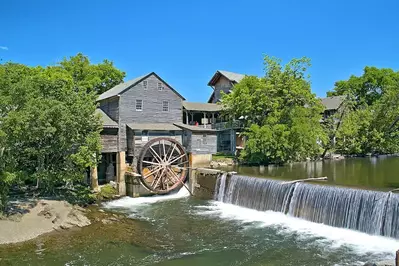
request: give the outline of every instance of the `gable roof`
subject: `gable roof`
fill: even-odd
[[[100,95],[97,99],[97,101],[101,101],[109,98],[117,96],[124,93],[126,91],[148,77],[152,75],[154,75],[155,76],[165,84],[183,100],[185,100],[185,98],[180,94],[161,78],[154,72],[152,72],[147,74],[133,79],[119,84],[110,89],[110,90],[106,91]]]
[[[116,122],[112,119],[102,110],[98,108],[97,108],[95,112],[96,115],[100,115],[100,118],[102,122],[103,128],[118,128],[118,123]]]
[[[343,102],[345,98],[345,96],[334,96],[330,97],[322,98],[320,99],[322,103],[325,108],[325,110],[335,110],[339,109],[339,108]]]
[[[212,86],[216,84],[216,83],[219,79],[222,76],[226,78],[232,82],[233,83],[239,83],[245,76],[246,75],[227,71],[221,70],[217,70],[216,72],[208,83],[208,86]]]
[[[217,112],[222,110],[222,106],[217,104],[211,103],[207,103],[191,102],[183,101],[183,103],[182,104],[185,109],[189,111],[200,111]]]

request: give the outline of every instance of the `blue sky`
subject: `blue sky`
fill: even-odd
[[[263,75],[263,54],[280,57],[285,62],[294,57],[308,56],[313,61],[310,70],[313,91],[319,96],[325,96],[326,91],[332,89],[335,81],[346,79],[352,74],[360,75],[365,65],[399,69],[399,0],[370,1],[366,0],[312,0],[236,1],[232,0],[214,1],[209,0],[193,1],[184,0],[154,1],[75,1],[46,1],[0,0],[0,62],[12,61],[32,65],[44,65],[53,64],[65,57],[81,52],[87,55],[96,63],[106,59],[112,60],[116,66],[127,73],[127,80],[152,71],[156,72],[190,101],[206,101],[212,91],[207,84],[214,72],[219,69],[246,74]]]

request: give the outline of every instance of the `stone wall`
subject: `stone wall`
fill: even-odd
[[[192,190],[193,196],[200,199],[208,200],[213,198],[215,191],[216,182],[218,177],[222,172],[219,170],[200,168],[191,171],[190,180],[190,187]]]

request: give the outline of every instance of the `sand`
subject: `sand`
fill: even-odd
[[[25,214],[20,217],[10,217],[7,219],[0,220],[0,244],[16,243],[32,239],[40,235],[56,230],[65,230],[74,227],[81,227],[90,225],[90,221],[84,214],[84,209],[70,204],[64,201],[48,200],[40,200],[29,204],[22,202],[19,206]]]

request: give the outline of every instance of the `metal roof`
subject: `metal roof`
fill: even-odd
[[[218,132],[214,129],[206,128],[200,126],[202,125],[196,126],[194,126],[181,123],[174,123],[174,125],[183,129],[189,130],[193,132],[211,132],[215,133]]]
[[[110,89],[110,90],[106,91],[100,95],[97,99],[97,101],[101,101],[112,97],[120,95],[133,86],[134,86],[143,80],[151,75],[154,75],[165,84],[181,98],[184,100],[186,99],[174,89],[161,78],[154,72],[152,72],[142,76],[138,77],[123,83],[117,85]]]
[[[325,110],[336,110],[340,107],[343,102],[345,98],[345,96],[334,96],[330,97],[322,98],[320,99],[322,103],[325,108]]]
[[[211,103],[207,103],[191,102],[183,101],[182,105],[186,110],[191,111],[211,112],[218,112],[222,110],[222,106],[217,104]]]
[[[223,76],[229,80],[234,83],[239,83],[245,76],[246,75],[227,71],[222,70],[217,70],[216,72],[208,83],[208,86],[212,86],[215,85],[218,80],[221,76]]]
[[[133,130],[143,130],[162,131],[181,131],[181,129],[170,123],[135,123],[133,124],[127,124],[128,127]]]
[[[102,110],[98,108],[97,108],[95,112],[95,114],[101,115],[100,116],[102,122],[103,128],[118,128],[118,123],[113,120]]]

